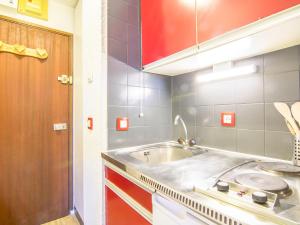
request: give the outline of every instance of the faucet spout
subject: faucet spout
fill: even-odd
[[[176,125],[178,125],[178,121],[180,121],[183,127],[185,134],[185,142],[188,143],[188,135],[187,128],[185,123],[180,115],[177,115],[174,120],[174,125],[178,126]]]

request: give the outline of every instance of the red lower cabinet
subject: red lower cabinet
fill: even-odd
[[[110,189],[109,187],[105,186],[106,200],[106,225],[151,225],[148,221],[137,212],[129,205]]]
[[[113,184],[119,188],[128,195],[140,205],[151,213],[152,213],[152,194],[144,190],[118,173],[111,169],[106,167],[105,170],[105,175],[106,179],[113,183]]]

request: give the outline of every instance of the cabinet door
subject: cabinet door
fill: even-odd
[[[106,225],[151,225],[150,223],[139,214],[124,201],[116,194],[109,188],[105,185],[106,203]]]
[[[141,12],[142,46],[142,57],[143,65],[148,64],[192,46],[196,44],[196,0],[141,0]]]
[[[197,27],[198,39],[199,43],[213,38],[224,33],[232,30],[246,25],[256,21],[260,19],[271,15],[296,5],[300,4],[300,0],[232,0],[197,0]]]
[[[113,170],[107,167],[105,167],[105,175],[106,179],[107,179],[119,188],[146,209],[150,212],[152,212],[152,194],[148,192],[147,192],[138,186],[121,175]]]

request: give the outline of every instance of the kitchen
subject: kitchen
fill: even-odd
[[[16,210],[32,206],[25,201],[36,201],[34,196],[22,199],[20,207],[14,198],[5,198],[10,194],[7,188],[1,189],[0,203],[0,221],[6,225],[42,224],[70,214],[80,224],[132,225],[137,224],[171,225],[178,224],[300,224],[299,110],[300,30],[300,1],[253,1],[161,0],[157,1],[135,0],[115,0],[86,2],[49,0],[48,21],[37,19],[6,6],[0,6],[1,19],[8,23],[36,26],[61,31],[60,35],[70,37],[72,52],[70,56],[71,66],[60,72],[54,71],[54,91],[63,91],[60,96],[67,95],[73,100],[68,123],[65,116],[49,121],[54,131],[50,134],[59,137],[68,131],[69,135],[68,155],[60,155],[54,171],[64,168],[68,180],[62,187],[65,191],[62,198],[52,202],[53,210],[34,208],[31,215]],[[5,34],[6,28],[14,25],[0,25],[0,41],[6,46],[0,48],[0,57],[7,66],[1,71],[3,85],[1,89],[8,91],[7,85],[14,87],[8,78],[10,61],[17,57],[6,49],[22,36],[16,34],[16,40]],[[1,152],[4,164],[1,183],[8,183],[14,192],[29,193],[34,189],[18,189],[17,183],[10,183],[14,176],[9,171],[29,177],[16,168],[8,152],[18,153],[14,146],[9,149]],[[10,141],[24,139],[9,139],[10,124],[5,122],[16,120],[16,114],[9,115],[3,108],[1,114],[4,133],[0,131],[1,149],[6,149]],[[52,55],[64,62],[55,49],[39,38],[31,48],[45,48],[49,55],[45,62],[50,62]],[[25,163],[32,159],[30,167],[32,175],[41,144],[32,143],[36,148],[17,162]],[[34,95],[29,95],[31,104],[39,110],[27,113],[38,117],[38,123],[31,128],[26,122],[21,128],[32,129],[43,121]],[[10,109],[15,101],[5,101],[6,97],[21,98],[20,93],[12,94],[2,91],[0,97],[2,103]],[[73,82],[66,85],[56,84],[59,74],[73,75]],[[45,172],[41,185],[62,184]],[[54,213],[59,201],[65,201],[64,210]],[[42,189],[36,192],[38,197],[55,189]],[[36,139],[36,132],[28,132],[28,138]],[[46,157],[42,159],[47,165],[55,162]],[[54,93],[44,93],[45,100]],[[8,28],[9,35],[18,29]],[[43,203],[50,206],[51,202],[46,198]],[[43,167],[45,171],[51,171],[51,167]],[[17,121],[11,125],[18,128]],[[58,156],[62,150],[56,150]]]

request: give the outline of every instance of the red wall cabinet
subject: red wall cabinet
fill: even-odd
[[[271,15],[300,4],[300,0],[157,0],[153,1],[149,0],[141,0],[141,19],[142,41],[142,64],[146,65],[190,47],[216,37],[225,33],[244,26]]]
[[[105,185],[106,201],[106,225],[151,225],[150,223],[139,214],[124,201],[116,194],[109,188]]]
[[[205,0],[197,0],[197,31],[198,39],[199,43],[206,41],[224,33],[246,25],[286,9],[294,6],[300,4],[300,0],[213,0],[209,1]]]
[[[143,65],[148,64],[192,46],[196,45],[196,0],[141,0],[142,42],[142,61]]]

